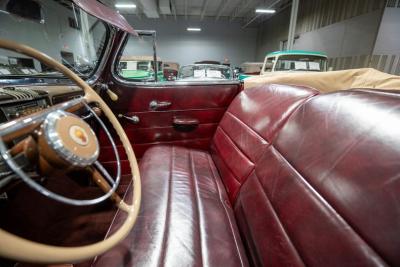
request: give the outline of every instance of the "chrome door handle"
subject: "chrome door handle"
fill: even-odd
[[[149,104],[149,108],[152,110],[157,110],[169,107],[170,105],[171,107],[171,102],[167,101],[162,101],[152,100]]]
[[[118,116],[119,118],[123,118],[129,121],[134,124],[138,124],[140,121],[139,117],[134,115],[130,117],[122,114],[118,114]]]

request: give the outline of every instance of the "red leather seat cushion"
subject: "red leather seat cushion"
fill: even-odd
[[[247,260],[236,224],[232,209],[217,170],[209,154],[205,152],[177,147],[158,146],[150,149],[146,152],[140,163],[140,170],[142,182],[142,201],[140,213],[133,230],[125,240],[115,248],[96,259],[94,266],[114,267],[139,266],[248,266]],[[123,211],[116,216],[110,233],[117,229],[124,218]],[[130,192],[126,195],[130,197]]]
[[[221,121],[217,129],[212,142],[212,152],[213,158],[222,178],[231,201],[234,202],[238,190],[253,170],[255,163],[265,149],[272,141],[276,133],[283,125],[296,108],[318,92],[308,88],[283,85],[276,85],[272,84],[249,89],[242,92],[234,99]]]
[[[256,164],[255,170],[241,188],[235,207],[236,218],[252,263],[256,265],[273,266],[400,266],[400,204],[400,96],[384,92],[347,91],[316,96],[302,106],[294,113]]]

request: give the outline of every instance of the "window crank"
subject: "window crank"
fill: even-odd
[[[119,119],[120,118],[123,118],[129,121],[134,124],[138,124],[140,121],[139,117],[135,115],[131,116],[130,117],[122,114],[118,114]]]

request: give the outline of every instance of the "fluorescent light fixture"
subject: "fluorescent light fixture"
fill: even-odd
[[[201,28],[188,27],[187,30],[187,31],[200,32],[201,30]]]
[[[263,13],[272,14],[276,12],[276,10],[272,9],[263,9],[259,8],[261,9],[256,9],[255,12],[258,13]]]
[[[135,4],[123,3],[119,3],[115,4],[116,9],[117,8],[126,9],[132,9],[136,8],[136,5]]]

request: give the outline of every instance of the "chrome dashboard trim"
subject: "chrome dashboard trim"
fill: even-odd
[[[52,112],[59,110],[66,110],[78,105],[84,100],[81,98],[77,98],[66,102],[52,106],[47,109],[42,111],[42,112],[24,117],[11,121],[0,124],[0,137],[4,136],[9,134],[23,129],[35,123],[43,123],[46,118],[46,116]]]
[[[30,115],[11,121],[0,124],[0,137],[4,136],[19,130],[23,129],[32,124],[37,123],[43,123],[49,113],[59,110],[66,110],[75,106],[79,104],[83,101],[83,98],[77,98],[63,103],[52,106],[45,110],[39,113]]]

